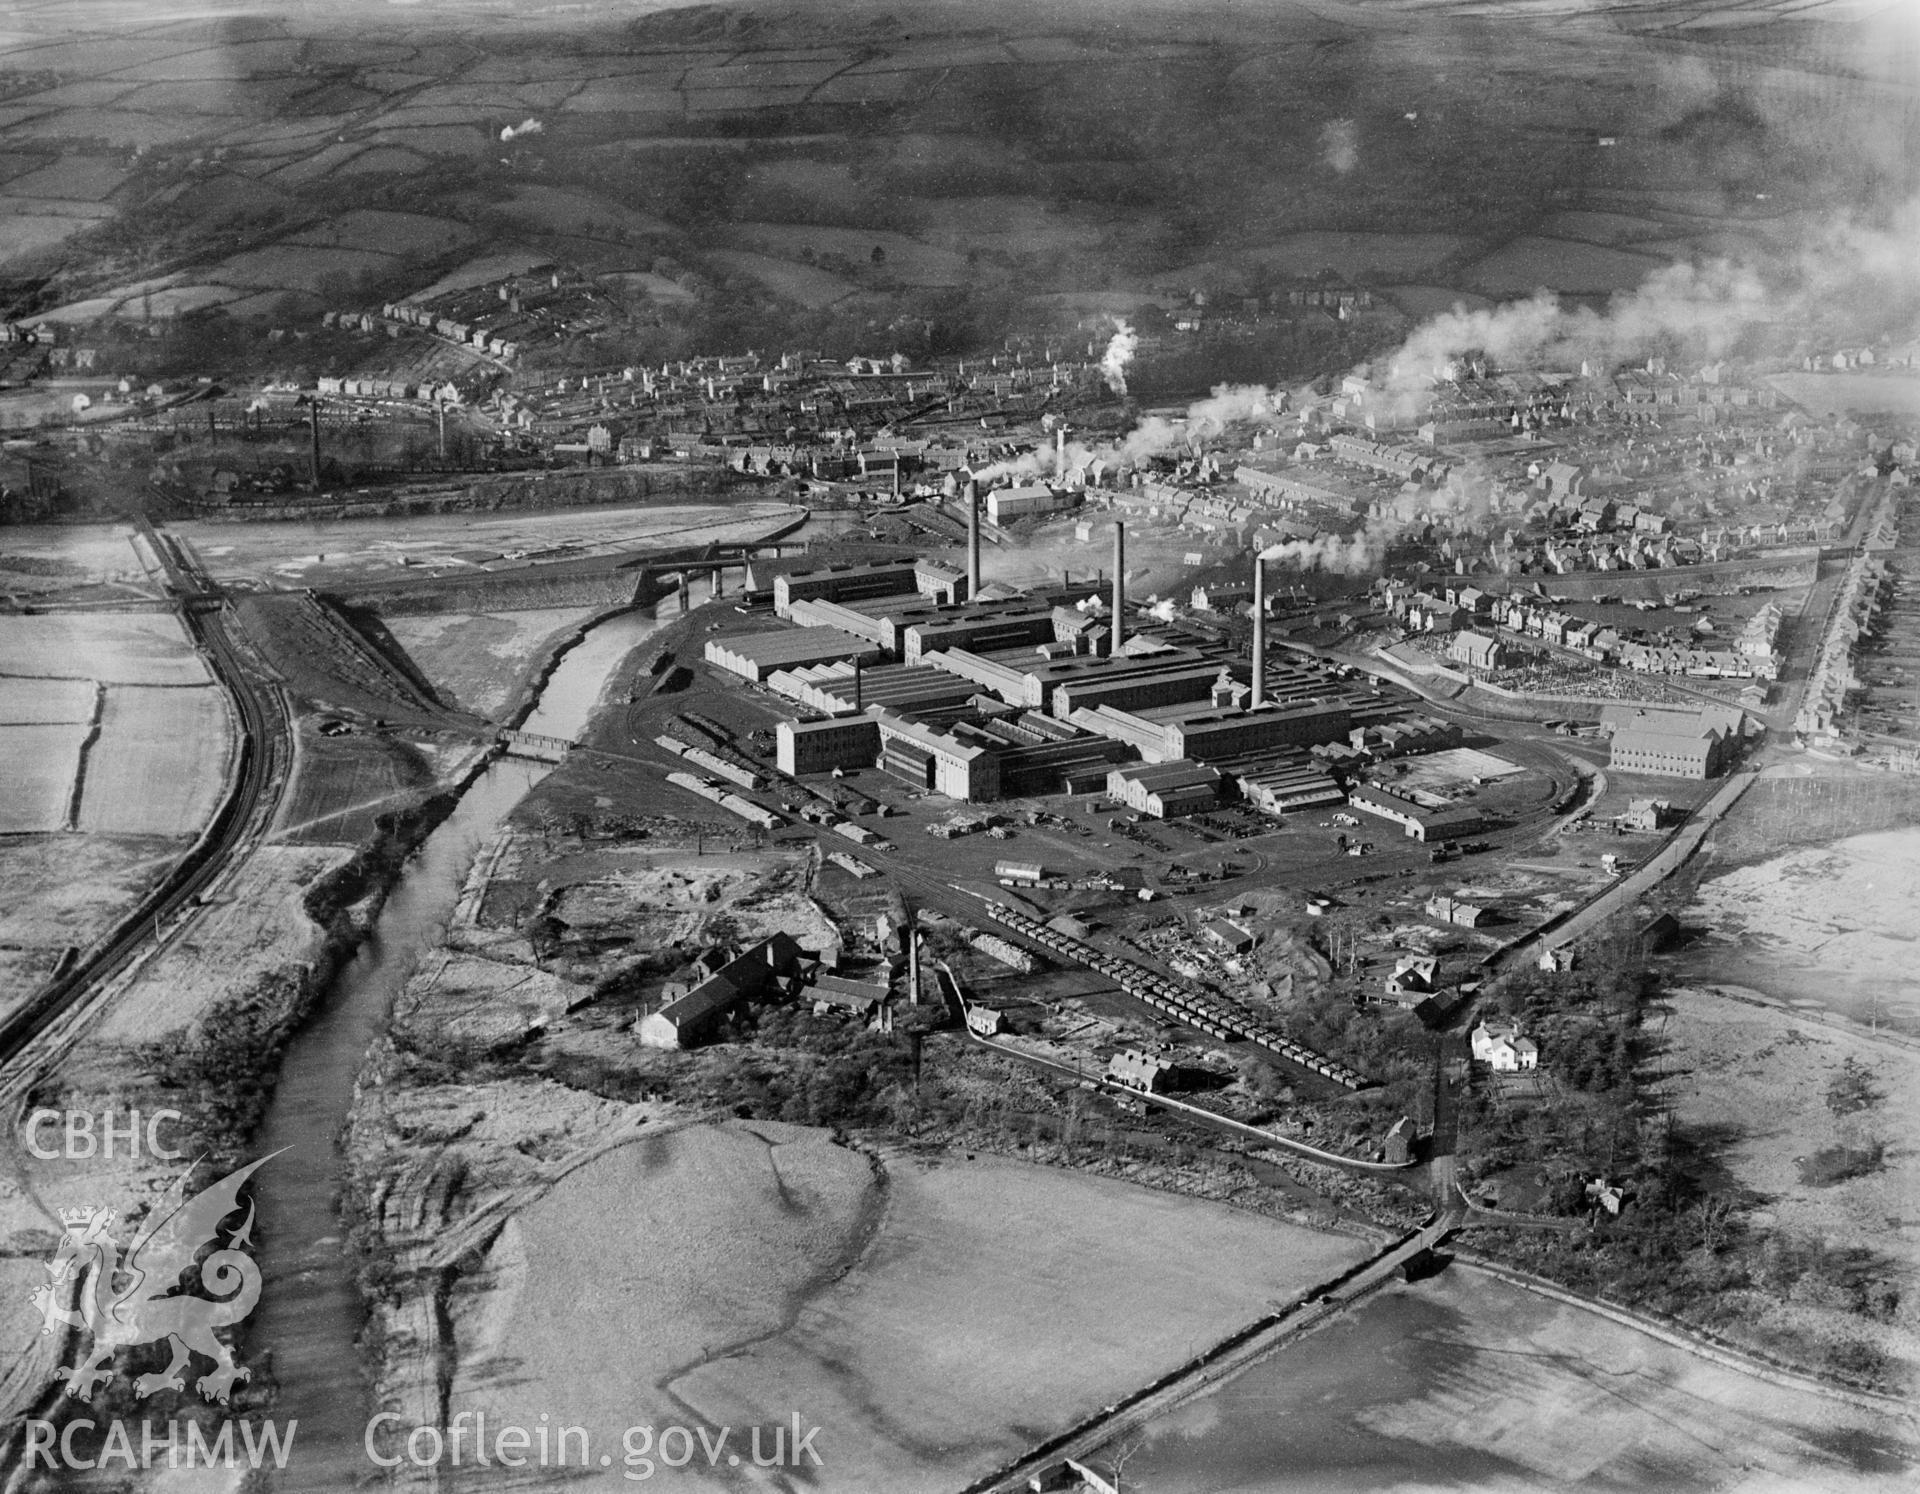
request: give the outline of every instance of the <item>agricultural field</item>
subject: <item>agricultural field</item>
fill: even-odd
[[[837,1488],[945,1490],[1180,1362],[1203,1346],[1345,1269],[1368,1251],[1363,1243],[1099,1177],[1002,1160],[928,1162],[894,1153],[877,1159],[834,1145],[822,1131],[767,1122],[726,1122],[634,1141],[586,1162],[513,1217],[450,1303],[457,1360],[449,1406],[509,1421],[535,1405],[617,1447],[621,1427],[681,1413],[735,1426],[784,1421],[792,1409],[824,1428],[819,1449]],[[572,1309],[585,1299],[601,1305],[584,1319]],[[593,1377],[576,1373],[582,1361],[605,1367]]]
[[[538,185],[516,186],[507,193],[465,200],[465,206],[504,218],[530,233],[559,233],[611,239],[623,234],[646,235],[667,232],[671,227],[665,220],[631,209],[617,202],[583,190]]]
[[[211,817],[223,788],[233,740],[225,694],[213,686],[179,688],[115,685],[107,688],[99,737],[87,754],[78,821],[79,829],[99,833],[185,836],[197,833]]]
[[[1665,262],[1650,256],[1605,246],[1526,235],[1509,243],[1478,261],[1468,273],[1469,282],[1480,290],[1497,295],[1525,294],[1543,286],[1561,292],[1604,292],[1633,289]]]
[[[28,678],[0,676],[0,727],[18,725],[90,723],[94,717],[100,690],[91,681],[70,679]]]
[[[723,269],[755,281],[773,294],[808,308],[827,307],[858,292],[859,286],[853,282],[814,266],[744,250],[712,250],[706,258]]]
[[[728,227],[719,238],[723,246],[799,260],[803,250],[818,256],[835,256],[861,271],[910,285],[931,286],[962,284],[972,278],[964,257],[890,231],[824,227],[806,224],[783,224],[744,222]],[[878,248],[882,259],[872,257]]]
[[[107,684],[162,685],[197,685],[211,683],[211,673],[185,635],[181,622],[169,615],[68,613],[10,617],[0,620],[0,675],[46,676],[97,680]]]
[[[394,259],[386,253],[360,249],[314,247],[290,241],[238,254],[210,268],[209,274],[229,284],[253,287],[266,286],[318,292],[335,277],[386,273],[394,267]]]
[[[130,177],[126,168],[110,157],[66,156],[57,161],[8,181],[3,192],[8,197],[58,199],[92,203],[103,202]]]
[[[456,221],[419,214],[360,208],[318,223],[287,237],[283,243],[354,249],[385,254],[439,255],[471,243],[474,231]]]
[[[1580,1308],[1541,1297],[1476,1270],[1455,1267],[1416,1285],[1393,1283],[1359,1309],[1280,1349],[1095,1457],[1125,1454],[1125,1487],[1140,1494],[1177,1494],[1224,1489],[1263,1494],[1297,1490],[1466,1488],[1503,1491],[1614,1488],[1865,1491],[1895,1487],[1911,1456],[1910,1423],[1719,1366]]]
[[[49,833],[67,828],[75,778],[79,770],[82,745],[89,735],[90,726],[67,724],[0,725],[0,834]]]
[[[0,946],[59,951],[71,945],[84,946],[103,934],[123,912],[151,890],[179,856],[178,841],[136,837],[58,835],[12,838],[0,842]]]
[[[445,613],[394,616],[384,619],[384,627],[428,681],[462,709],[499,721],[533,665],[560,635],[592,615],[590,608],[554,608],[485,614]]]

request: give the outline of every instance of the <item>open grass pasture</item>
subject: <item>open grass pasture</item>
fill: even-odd
[[[92,682],[83,680],[26,678],[0,676],[0,727],[25,725],[84,724],[92,721],[98,692]]]
[[[1177,1364],[1201,1347],[1342,1270],[1367,1251],[1361,1243],[1097,1177],[1005,1161],[884,1159],[884,1185],[865,1156],[832,1145],[822,1132],[768,1123],[725,1123],[624,1145],[574,1172],[511,1222],[452,1304],[458,1359],[450,1406],[509,1421],[538,1407],[617,1446],[620,1427],[666,1417],[675,1406],[713,1424],[770,1425],[799,1410],[804,1423],[832,1429],[820,1447],[835,1489],[946,1490]]]
[[[176,618],[157,614],[89,614],[71,613],[9,617],[0,622],[0,674],[92,679],[111,684],[196,685],[212,680],[206,665],[193,648]]]
[[[223,787],[233,740],[226,702],[215,687],[184,688],[119,685],[107,689],[99,738],[88,753],[79,814],[79,829],[116,834],[189,835],[197,833],[211,817]]]
[[[66,829],[75,776],[79,768],[80,752],[90,728],[83,724],[23,724],[0,726],[0,834],[45,833]]]
[[[1665,261],[1643,254],[1601,245],[1529,235],[1512,241],[1477,262],[1468,274],[1469,282],[1478,289],[1494,294],[1523,294],[1542,287],[1566,293],[1615,291],[1635,288]]]

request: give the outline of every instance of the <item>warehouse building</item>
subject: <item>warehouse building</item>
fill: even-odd
[[[948,606],[966,599],[966,577],[963,571],[940,562],[924,560],[834,566],[785,572],[775,578],[773,587],[775,612],[784,619],[795,601],[815,599],[844,602],[916,592]]]
[[[1349,792],[1348,803],[1354,808],[1401,825],[1406,836],[1425,843],[1471,833],[1482,827],[1483,819],[1476,811],[1451,806],[1431,808],[1391,791],[1370,785],[1356,787]]]

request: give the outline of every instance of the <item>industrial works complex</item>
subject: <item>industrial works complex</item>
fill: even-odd
[[[705,644],[707,662],[791,699],[796,712],[777,727],[777,766],[792,777],[878,767],[915,787],[969,803],[1058,794],[1103,794],[1148,817],[1204,812],[1235,796],[1271,814],[1349,803],[1423,841],[1472,832],[1480,817],[1462,805],[1417,801],[1365,784],[1348,791],[1335,776],[1372,758],[1456,746],[1459,726],[1414,713],[1418,699],[1316,658],[1280,661],[1268,657],[1263,567],[1254,568],[1252,666],[1235,646],[1133,625],[1123,587],[1125,526],[1115,523],[1112,593],[1096,582],[1028,591],[978,584],[977,561],[965,570],[930,560],[851,565],[780,573],[770,589],[773,610],[788,626],[716,637]]]

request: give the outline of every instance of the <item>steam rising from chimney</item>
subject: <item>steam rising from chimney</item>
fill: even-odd
[[[1124,396],[1127,392],[1125,370],[1134,358],[1138,345],[1138,336],[1126,320],[1115,317],[1114,321],[1116,329],[1107,346],[1101,362],[1102,372],[1112,392]]]

